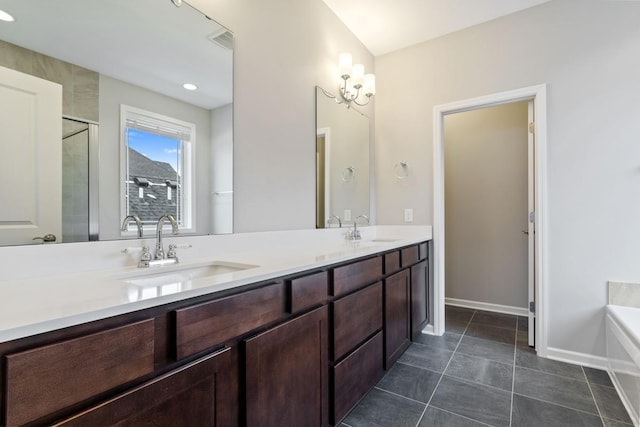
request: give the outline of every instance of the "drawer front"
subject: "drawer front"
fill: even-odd
[[[426,241],[425,243],[421,243],[419,246],[419,259],[422,260],[427,259],[428,257],[428,247]]]
[[[351,264],[335,268],[334,273],[333,291],[332,295],[337,296],[355,290],[378,280],[382,275],[382,257],[377,257],[355,262]]]
[[[129,325],[50,345],[6,356],[6,425],[22,425],[42,417],[152,372],[154,368],[154,320],[150,319]]]
[[[334,388],[334,407],[332,420],[335,426],[359,400],[376,384],[383,374],[383,341],[382,332],[379,332],[348,357],[333,368]]]
[[[175,310],[176,326],[176,358],[180,359],[220,344],[281,318],[285,315],[285,296],[283,283],[278,283],[217,300]]]
[[[324,303],[327,299],[328,293],[328,272],[320,272],[315,274],[294,279],[287,281],[289,307],[289,311],[293,313],[315,305]]]
[[[401,250],[401,263],[403,268],[414,264],[419,261],[419,250],[417,244],[416,246],[412,246]]]
[[[208,355],[123,393],[73,416],[54,424],[53,427],[118,426],[180,426],[229,425],[230,421],[223,419],[223,407],[228,404],[228,385],[230,352],[228,348],[214,354]]]
[[[388,253],[384,255],[384,274],[387,275],[397,272],[400,268],[400,251],[393,251],[395,252]]]
[[[373,285],[348,296],[342,298],[333,302],[334,332],[333,360],[337,360],[343,356],[371,335],[382,327],[382,283],[379,282]]]

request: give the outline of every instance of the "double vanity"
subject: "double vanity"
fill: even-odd
[[[92,251],[118,249],[100,261],[88,261],[81,267],[39,277],[37,272],[0,283],[0,353],[2,363],[0,371],[1,425],[200,425],[233,426],[336,425],[378,380],[429,322],[429,227],[377,227],[365,227],[362,240],[346,240],[343,229],[250,233],[227,236],[184,237],[176,240],[181,263],[170,267],[136,268],[134,259],[141,253],[132,243],[147,244],[137,239],[83,247]],[[83,251],[77,244],[46,248],[49,253]]]

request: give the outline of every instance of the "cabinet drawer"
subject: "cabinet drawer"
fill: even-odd
[[[180,359],[220,344],[281,318],[285,315],[285,304],[284,283],[278,283],[217,300],[175,310],[176,326],[176,358]]]
[[[333,291],[332,295],[337,296],[355,290],[378,280],[382,275],[382,259],[379,257],[371,258],[340,267],[334,268],[334,276]]]
[[[426,241],[425,243],[421,243],[419,246],[419,259],[422,260],[427,259],[428,257],[428,247]]]
[[[328,295],[328,272],[320,272],[315,274],[293,279],[287,281],[289,308],[289,312],[293,313],[315,305],[324,303]]]
[[[401,249],[401,263],[403,268],[413,265],[419,261],[419,250],[417,245],[406,248]]]
[[[400,251],[393,251],[395,252],[388,253],[384,255],[384,274],[387,275],[394,273],[400,269]]]
[[[371,335],[382,327],[382,283],[380,282],[347,296],[333,302],[334,330],[333,360],[337,360],[343,356]]]
[[[208,426],[229,425],[230,421],[224,418],[224,408],[227,404],[229,380],[229,348],[206,356],[143,384],[60,422],[53,425],[54,427],[63,426],[152,426]]]
[[[154,368],[154,320],[150,319],[129,325],[6,356],[6,425],[21,425],[25,424],[152,372]]]
[[[348,357],[333,368],[334,390],[334,407],[332,421],[335,426],[347,413],[377,382],[383,376],[383,357],[382,353],[383,343],[382,332],[379,332]]]

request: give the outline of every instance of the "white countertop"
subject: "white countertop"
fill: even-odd
[[[0,259],[3,259],[3,277],[0,281],[0,343],[15,339],[202,295],[210,294],[270,279],[361,257],[432,239],[431,226],[376,226],[362,228],[363,239],[359,241],[346,241],[343,236],[345,229],[310,230],[249,233],[219,236],[202,236],[177,238],[165,237],[165,246],[172,242],[189,248],[178,248],[180,263],[176,266],[140,269],[135,266],[140,253],[126,249],[155,244],[153,240],[133,240],[30,247],[0,248]],[[248,264],[256,267],[159,286],[140,286],[124,281],[127,276],[207,265],[213,262]]]

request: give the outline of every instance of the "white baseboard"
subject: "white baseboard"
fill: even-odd
[[[465,300],[452,298],[445,298],[445,304],[448,305],[480,310],[514,315],[523,316],[528,316],[528,309],[526,308],[509,306],[482,302]]]
[[[430,323],[420,332],[423,334],[431,335],[435,335],[434,327],[432,323]]]
[[[556,348],[548,347],[546,353],[547,358],[573,364],[576,364],[594,368],[603,370],[607,370],[607,358],[584,353],[575,352]]]

